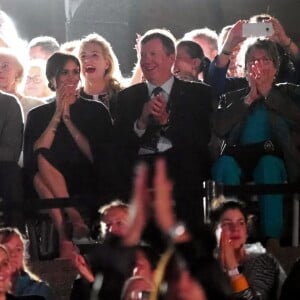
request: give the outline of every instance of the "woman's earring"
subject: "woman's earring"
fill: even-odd
[[[56,90],[52,82],[50,82],[49,81],[48,86],[52,91],[55,91]]]

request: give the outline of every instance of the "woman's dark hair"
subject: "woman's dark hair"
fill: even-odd
[[[212,204],[211,210],[210,217],[212,228],[216,229],[216,228],[219,223],[221,219],[223,214],[228,210],[232,209],[236,209],[240,211],[243,215],[245,219],[246,223],[247,222],[248,214],[245,207],[244,203],[236,199],[226,199],[224,200],[218,201]]]
[[[151,266],[152,269],[154,270],[156,267],[160,257],[158,252],[154,247],[147,243],[141,242],[140,244],[136,246],[136,250],[143,252],[143,253],[149,262]]]
[[[80,63],[77,57],[71,54],[59,52],[55,52],[48,60],[46,66],[46,76],[48,80],[48,84],[49,88],[53,91],[55,91],[55,88],[52,82],[52,79],[57,78],[57,77],[62,71],[68,61],[73,61],[78,67],[80,70]]]
[[[201,62],[199,66],[198,73],[203,73],[203,77],[204,81],[208,72],[210,61],[204,54],[202,47],[197,43],[193,41],[189,40],[182,40],[178,42],[176,47],[182,47],[186,49],[186,51],[191,58],[194,59],[194,58],[198,58],[202,61]]]

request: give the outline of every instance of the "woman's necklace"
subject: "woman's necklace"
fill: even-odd
[[[109,108],[109,94],[106,92],[100,94],[90,95],[86,93],[85,93],[83,89],[81,89],[79,95],[82,99],[91,101],[92,100],[99,101],[103,103],[108,110]]]

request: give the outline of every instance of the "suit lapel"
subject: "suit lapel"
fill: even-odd
[[[181,82],[176,78],[174,78],[174,81],[169,98],[169,103],[170,109],[173,105],[177,105],[181,100],[183,96],[184,98],[184,90],[182,89]]]

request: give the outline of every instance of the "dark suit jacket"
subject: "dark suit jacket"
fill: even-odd
[[[182,81],[175,78],[168,102],[170,109],[169,126],[165,133],[167,138],[171,141],[173,146],[172,151],[175,154],[177,167],[182,170],[182,173],[190,168],[191,164],[197,164],[197,168],[201,170],[201,164],[207,164],[208,158],[208,143],[210,139],[211,131],[211,126],[210,121],[212,110],[213,102],[212,98],[211,87],[203,83]],[[138,157],[138,151],[143,138],[152,129],[148,127],[143,137],[139,138],[134,131],[134,123],[141,115],[144,103],[149,100],[148,90],[146,83],[141,83],[123,90],[119,93],[117,105],[117,116],[114,124],[116,136],[116,143],[118,143],[118,148],[126,159],[134,162]],[[200,177],[206,178],[207,174]]]
[[[181,81],[175,78],[169,99],[170,105],[170,115],[169,126],[166,132],[167,137],[170,139],[175,149],[189,148],[190,151],[206,151],[210,136],[210,120],[212,109],[212,103],[211,88],[207,85],[201,83]],[[140,139],[133,130],[134,126],[134,122],[138,119],[142,112],[143,106],[149,99],[147,86],[144,82],[125,89],[119,93],[117,116],[115,123],[115,128],[119,139],[126,145],[130,145],[137,152],[140,143]]]

